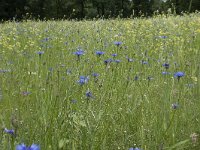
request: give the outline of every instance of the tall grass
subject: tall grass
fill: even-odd
[[[0,123],[2,130],[0,137],[0,150],[11,150],[21,143],[28,145],[34,143],[40,145],[42,150],[75,150],[79,149],[86,150],[114,150],[119,149],[124,150],[135,147],[145,150],[200,149],[198,138],[200,127],[200,84],[199,80],[200,72],[200,14],[195,14],[183,16],[159,16],[148,19],[127,19],[84,21],[48,21],[42,22],[38,21],[8,22],[0,25]],[[78,56],[74,53],[78,50],[83,50],[85,54]],[[173,76],[177,72],[183,72],[185,76],[179,77]],[[14,129],[14,134],[5,133],[5,129]],[[106,53],[99,56],[95,54],[98,50]],[[85,76],[88,79],[79,82],[81,76]],[[97,73],[99,75],[94,78],[93,73]],[[90,98],[85,95],[90,91]],[[115,42],[122,42],[118,46]],[[169,68],[164,65],[169,63]]]

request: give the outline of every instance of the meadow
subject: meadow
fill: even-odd
[[[12,150],[17,149],[17,145],[24,143],[27,147],[35,144],[39,146],[41,150],[165,150],[200,150],[199,140],[200,128],[200,23],[200,13],[180,16],[170,15],[166,16],[162,15],[146,18],[82,21],[34,21],[28,20],[20,22],[7,22],[0,24],[0,125],[1,129],[0,140],[0,150]],[[28,147],[32,150],[38,150]]]

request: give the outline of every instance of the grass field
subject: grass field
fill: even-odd
[[[0,125],[2,129],[0,136],[0,150],[14,150],[18,144],[32,145],[33,143],[39,145],[42,150],[133,150],[137,148],[141,150],[200,150],[199,140],[200,128],[200,24],[200,13],[181,16],[158,16],[148,19],[143,18],[106,20],[82,21],[39,21],[7,22],[0,25]]]

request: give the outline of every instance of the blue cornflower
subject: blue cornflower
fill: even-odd
[[[8,133],[9,134],[14,135],[14,133],[15,133],[13,129],[10,130],[6,128],[4,128],[4,132]]]
[[[119,41],[115,41],[114,44],[117,46],[119,46],[123,43]]]
[[[96,55],[100,56],[106,53],[102,51],[96,51]]]
[[[78,50],[72,54],[74,54],[78,56],[78,57],[84,54],[84,51],[81,49]]]
[[[141,150],[141,149],[136,147],[136,148],[131,147],[131,148],[128,149],[131,150]]]
[[[110,64],[113,60],[109,58],[110,59],[104,60],[104,62],[106,65]]]
[[[94,78],[95,83],[99,82],[98,81],[98,78],[99,74],[97,73],[92,73],[92,75]]]
[[[45,42],[46,42],[50,40],[50,39],[51,38],[47,37],[45,38],[42,40],[40,41]]]
[[[162,64],[163,67],[165,67],[165,69],[169,69],[169,66],[171,66],[167,63]]]
[[[176,103],[173,103],[172,105],[172,109],[176,109],[180,106]]]
[[[118,55],[115,53],[111,55],[114,57],[116,57]]]
[[[81,86],[82,85],[88,82],[89,78],[87,75],[87,77],[85,76],[80,76],[78,82]]]
[[[181,77],[185,76],[185,73],[184,72],[176,72],[174,75],[174,77],[177,77],[178,81]]]
[[[43,53],[44,55],[44,51],[39,51],[37,53],[40,57]]]
[[[98,77],[100,75],[97,73],[92,73],[93,78],[94,77]]]
[[[76,60],[80,61],[80,56],[84,54],[84,51],[82,49],[78,49],[77,51],[73,53],[73,54],[77,55],[78,59]]]
[[[115,60],[116,63],[120,63],[122,61],[120,60]]]
[[[148,62],[143,60],[140,62],[143,64],[148,64]]]
[[[183,77],[185,75],[184,72],[176,72],[174,75],[174,77]]]
[[[40,146],[35,144],[33,144],[30,146],[26,146],[26,145],[22,143],[23,144],[20,144],[16,146],[16,150],[40,150]]]
[[[168,37],[164,35],[162,36],[158,36],[158,38],[165,39]]]
[[[92,98],[93,96],[91,92],[89,91],[86,92],[86,97],[88,98]]]

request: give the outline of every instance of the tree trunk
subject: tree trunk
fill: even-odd
[[[123,11],[124,7],[124,0],[122,0],[121,3],[121,8]]]
[[[39,9],[40,18],[43,19],[44,19],[45,14],[44,13],[44,4],[46,3],[45,0],[40,0],[39,3],[39,7],[40,11]]]
[[[188,11],[191,12],[192,2],[194,0],[190,0],[189,8]]]
[[[105,7],[103,1],[101,4],[101,8],[102,16],[106,15],[105,14]]]
[[[100,8],[98,3],[97,7],[97,11],[99,17],[100,15]]]
[[[84,1],[82,0],[81,3],[81,18],[82,18],[86,17],[84,15]]]

